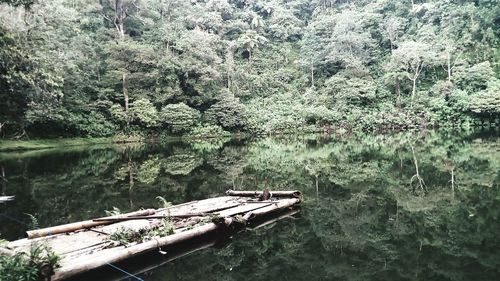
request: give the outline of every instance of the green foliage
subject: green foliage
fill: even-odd
[[[123,126],[128,122],[126,121],[130,121],[130,119],[122,106],[118,104],[113,104],[110,108],[110,110],[109,110],[112,117],[115,122],[122,125]]]
[[[75,126],[81,135],[92,137],[105,137],[114,135],[118,129],[116,125],[109,120],[102,114],[98,112],[91,112],[85,116],[79,116],[77,120],[73,121],[75,124]]]
[[[154,106],[149,100],[145,99],[140,99],[131,103],[130,108],[131,119],[134,121],[147,128],[153,128],[157,126],[159,119],[157,110]]]
[[[122,227],[117,230],[110,235],[108,240],[111,242],[111,247],[122,246],[128,247],[132,244],[138,243],[142,243],[150,240],[156,237],[164,237],[173,234],[174,230],[173,226],[170,221],[166,219],[162,219],[160,225],[156,227],[152,228],[142,228],[138,230],[130,229]]]
[[[345,74],[340,72],[325,81],[325,87],[323,90],[325,94],[331,97],[333,104],[341,104],[345,103],[357,105],[366,105],[375,99],[376,87],[371,77],[349,77],[349,74]],[[337,107],[341,109],[341,106]]]
[[[187,131],[195,125],[198,121],[200,117],[200,114],[198,110],[194,109],[183,103],[176,104],[169,104],[162,108],[160,115],[162,123],[166,125],[172,133],[182,133]]]
[[[33,243],[29,253],[18,253],[11,257],[0,255],[0,280],[5,281],[16,281],[20,280],[27,281],[33,281],[44,280],[52,275],[54,272],[47,271],[47,267],[53,270],[59,266],[60,257],[54,254],[50,247]]]
[[[38,220],[34,215],[30,214],[26,214],[29,218],[30,219],[29,228],[30,230],[39,229],[39,224]]]
[[[118,208],[113,206],[112,210],[105,210],[106,217],[107,216],[114,216],[122,214],[121,210]]]
[[[473,1],[393,2],[384,0],[351,2],[290,0],[284,4],[278,0],[260,1],[199,1],[195,2],[145,0],[127,1],[82,2],[75,5],[66,1],[29,1],[4,0],[0,16],[0,136],[10,138],[44,137],[105,136],[120,134],[153,135],[165,128],[172,134],[187,135],[197,126],[217,125],[230,132],[245,130],[257,134],[315,130],[323,126],[375,130],[385,126],[417,126],[423,123],[450,126],[488,119],[498,108],[495,102],[493,80],[498,78],[498,58],[497,5],[492,1]],[[472,96],[483,92],[493,104],[480,104]],[[472,98],[450,102],[451,93],[465,93]],[[123,7],[125,13],[116,13],[116,6]]]
[[[464,89],[468,90],[472,93],[476,91],[485,90],[488,86],[489,81],[495,78],[495,74],[493,69],[489,61],[485,61],[474,65],[468,68],[463,67],[457,70],[456,78],[456,83]]]
[[[244,105],[236,98],[231,96],[225,96],[224,98],[213,105],[206,111],[204,117],[209,123],[220,126],[225,129],[229,129],[238,130],[244,129],[247,124],[247,118],[246,109]]]
[[[488,115],[494,117],[500,116],[500,80],[494,79],[496,80],[490,80],[486,89],[476,94],[471,96],[471,100],[470,109],[473,113],[480,115]]]
[[[172,206],[172,203],[166,200],[165,198],[161,196],[158,196],[154,199],[157,199],[159,203],[160,208],[168,208]]]
[[[202,126],[199,126],[192,128],[188,135],[189,137],[194,138],[217,138],[226,137],[230,135],[230,133],[226,131],[224,131],[224,129],[217,125],[206,125]]]

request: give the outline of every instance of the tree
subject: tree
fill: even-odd
[[[444,37],[438,42],[440,50],[439,55],[438,53],[439,58],[444,64],[443,68],[446,70],[447,76],[447,81],[452,84],[452,77],[453,71],[457,63],[461,56],[461,52],[458,48],[456,42],[449,38]]]
[[[62,86],[63,82],[61,76],[52,69],[50,65],[45,64],[43,60],[34,56],[30,50],[26,50],[9,32],[0,28],[0,123],[12,133],[17,131],[18,137],[22,137],[26,136],[26,128],[29,123],[34,123],[35,119],[27,119],[26,114],[30,111],[32,112],[31,116],[36,115],[41,118],[36,118],[41,124],[45,120],[49,120],[56,117],[57,108],[62,94]]]
[[[137,122],[147,128],[155,128],[158,124],[158,112],[154,106],[149,100],[145,99],[140,99],[131,103],[130,110],[131,115],[133,120]]]
[[[252,59],[252,54],[255,49],[264,44],[268,41],[266,37],[263,36],[258,34],[255,30],[248,30],[248,31],[239,37],[238,40],[239,46],[245,49],[248,53],[248,59],[251,63]]]
[[[114,0],[108,1],[104,0],[100,0],[100,4],[101,4],[103,8],[101,14],[103,18],[113,25],[118,33],[120,40],[125,38],[126,29],[124,25],[126,19],[135,12],[139,10],[138,4],[139,0]]]
[[[408,41],[400,43],[399,47],[393,53],[387,67],[391,71],[395,72],[402,71],[412,83],[411,99],[413,102],[417,89],[417,82],[424,68],[436,64],[436,54],[430,45],[424,42]]]
[[[106,61],[108,69],[102,80],[101,85],[106,87],[100,91],[106,92],[112,92],[114,97],[119,93],[123,98],[123,102],[125,114],[129,115],[130,100],[132,99],[130,95],[130,89],[134,92],[136,97],[147,96],[147,92],[142,94],[143,90],[151,85],[147,83],[155,84],[156,80],[150,81],[148,74],[156,68],[156,63],[153,51],[150,47],[143,45],[131,39],[127,39],[107,44],[105,50],[108,56]],[[156,89],[148,89],[153,92]],[[126,118],[126,120],[131,120],[131,118]]]
[[[247,124],[247,116],[245,106],[236,98],[232,96],[224,96],[222,99],[213,105],[206,111],[204,116],[207,121],[213,124],[222,126],[225,129],[243,129]]]
[[[391,49],[391,54],[397,45],[397,42],[403,31],[405,22],[404,19],[396,17],[388,17],[382,22],[380,28],[383,35],[389,40]]]

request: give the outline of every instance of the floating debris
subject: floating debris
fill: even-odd
[[[14,196],[0,196],[0,203],[2,203],[14,200]]]

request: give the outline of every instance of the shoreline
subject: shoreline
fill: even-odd
[[[276,132],[275,134],[251,135],[243,133],[233,133],[228,136],[198,137],[178,136],[150,137],[134,136],[124,137],[122,136],[118,137],[86,138],[82,137],[76,138],[33,139],[31,140],[4,140],[0,139],[0,153],[32,151],[57,148],[81,146],[91,145],[108,144],[146,143],[151,142],[176,141],[187,140],[212,140],[220,137],[225,138],[229,137],[232,138],[257,137],[278,137],[288,135],[319,134],[333,135],[337,134],[342,135],[349,135],[360,131],[352,130],[339,130],[338,128],[333,130],[320,130],[312,132]],[[480,126],[474,126],[469,128],[453,127],[449,128],[445,127],[436,128],[418,127],[414,127],[397,130],[379,130],[371,133],[386,135],[388,133],[414,132],[419,131],[429,131],[452,130],[452,131],[484,129],[488,127]]]
[[[0,152],[15,152],[28,151],[48,149],[57,148],[77,146],[104,144],[134,143],[146,141],[148,139],[138,138],[124,139],[120,139],[112,137],[106,138],[70,138],[48,139],[19,140],[0,140]]]

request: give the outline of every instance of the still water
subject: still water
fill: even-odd
[[[198,251],[140,275],[145,280],[466,280],[500,280],[500,140],[498,131],[484,133],[428,132],[381,135],[318,136],[231,140],[211,142],[174,142],[162,144],[97,146],[0,154],[0,166],[6,177],[0,181],[0,195],[15,195],[17,200],[0,205],[0,237],[11,240],[23,237],[24,231],[32,227],[42,227],[101,216],[115,207],[124,212],[144,207],[156,207],[155,196],[161,196],[175,204],[187,201],[221,195],[227,189],[249,190],[262,189],[267,186],[277,190],[300,189],[306,197],[299,214],[253,231],[244,231],[234,236],[232,242]]]

